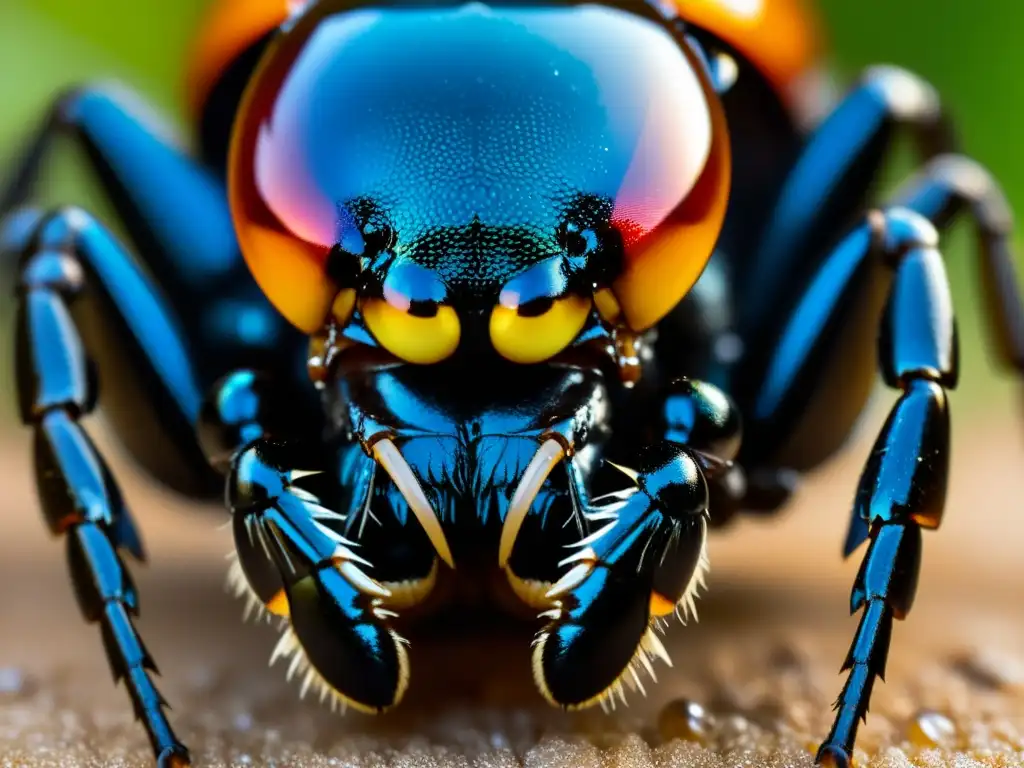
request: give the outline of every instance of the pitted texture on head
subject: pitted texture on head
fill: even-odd
[[[487,226],[475,221],[464,227],[443,227],[427,231],[407,245],[402,243],[397,250],[400,256],[404,256],[436,272],[442,281],[454,289],[465,288],[488,297],[526,267],[558,254],[557,244],[551,236],[545,237],[526,228],[514,227],[507,228]]]
[[[608,6],[412,6],[352,10],[327,2],[299,20],[271,52],[243,109],[230,178],[233,207],[242,247],[257,278],[275,304],[301,327],[315,327],[323,314],[321,293],[301,283],[322,274],[326,252],[345,237],[344,201],[370,199],[386,212],[395,235],[394,252],[440,268],[448,277],[469,284],[505,279],[562,250],[557,234],[581,194],[610,201],[610,222],[626,235],[626,248],[644,248],[653,233],[693,218],[683,205],[709,163],[716,133],[705,80],[673,31],[657,20]],[[689,253],[682,242],[674,252],[677,263],[704,262],[707,253]],[[282,238],[299,245],[282,257]]]

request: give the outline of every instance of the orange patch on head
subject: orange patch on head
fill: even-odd
[[[802,79],[818,65],[822,45],[820,25],[807,0],[671,0],[683,19],[714,34],[733,47],[752,63],[779,91],[787,101],[793,98],[792,93]]]
[[[311,334],[320,329],[328,319],[341,287],[334,284],[326,272],[326,262],[333,243],[333,233],[324,231],[321,223],[335,219],[334,202],[323,198],[310,178],[308,169],[291,159],[296,147],[266,149],[264,145],[272,142],[266,128],[276,106],[280,88],[302,43],[301,35],[298,39],[285,39],[254,73],[253,84],[242,101],[230,150],[228,168],[228,196],[239,244],[250,271],[268,299],[287,320],[303,332]],[[226,6],[235,0],[224,0]]]
[[[626,239],[626,257],[624,271],[612,287],[628,324],[633,330],[642,331],[652,327],[677,305],[695,284],[709,261],[720,234],[729,201],[731,185],[731,153],[727,124],[723,106],[695,55],[687,49],[687,55],[706,97],[710,128],[711,143],[706,162],[694,186],[670,217],[648,234],[636,234],[644,228],[632,226],[628,216],[612,219]]]
[[[198,117],[213,87],[235,59],[266,34],[285,21],[291,13],[305,5],[308,0],[219,0],[211,6],[191,51],[186,77],[186,89],[190,111]]]

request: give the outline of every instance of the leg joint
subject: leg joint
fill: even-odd
[[[873,246],[889,266],[897,267],[908,253],[921,248],[936,249],[939,243],[939,235],[934,225],[926,218],[913,210],[897,207],[871,210],[866,217],[873,236]]]
[[[920,567],[922,543],[920,526],[912,522],[902,523],[884,523],[878,526],[855,583],[851,598],[851,608],[854,612],[872,601],[880,601],[890,609],[895,618],[902,619],[910,612],[916,592]]]

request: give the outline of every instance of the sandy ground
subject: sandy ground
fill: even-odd
[[[770,522],[747,521],[712,540],[710,592],[699,602],[700,623],[669,631],[674,668],[660,667],[658,685],[608,717],[599,710],[569,717],[547,707],[533,689],[528,665],[530,628],[471,628],[414,642],[412,688],[404,706],[387,717],[334,716],[310,700],[301,703],[279,667],[266,667],[276,631],[240,622],[242,608],[223,588],[229,538],[220,511],[188,508],[144,483],[123,461],[114,461],[151,553],[151,565],[136,570],[142,595],[141,630],[164,675],[160,686],[173,706],[172,719],[200,765],[340,766],[589,768],[603,766],[810,766],[812,749],[830,726],[830,705],[842,684],[838,671],[856,623],[848,611],[848,593],[858,565],[838,555],[856,479],[871,438],[868,434],[815,477],[784,517]],[[1024,572],[1019,551],[1024,540],[1024,438],[1013,402],[993,404],[993,418],[962,418],[956,422],[953,478],[946,522],[940,532],[926,534],[924,569],[917,604],[908,621],[896,627],[886,684],[877,686],[868,725],[862,729],[860,765],[1024,765]],[[7,479],[0,510],[0,766],[148,765],[146,743],[122,691],[111,685],[97,630],[81,623],[65,576],[61,546],[49,540],[35,511],[27,435],[6,428],[0,446],[0,464]],[[704,718],[658,720],[662,706],[682,698],[704,707]]]

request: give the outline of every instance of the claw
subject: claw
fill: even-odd
[[[295,496],[311,504],[315,505],[319,504],[319,498],[310,492],[297,486],[289,486],[289,492]]]
[[[283,633],[271,656],[270,664],[288,659],[287,678],[300,680],[300,698],[313,689],[324,699],[330,698],[332,708],[349,706],[368,713],[381,712],[397,704],[403,697],[409,681],[409,665],[403,639],[385,623],[392,613],[366,603],[367,595],[379,594],[381,588],[353,564],[342,562],[322,569],[288,586],[288,597],[290,605],[290,626],[283,627]]]
[[[617,522],[617,518],[616,518],[603,527],[572,545],[576,547],[588,547],[602,538],[616,526]]]
[[[550,599],[556,598],[574,589],[582,583],[592,571],[595,565],[593,561],[582,562],[571,569],[562,576],[548,591],[545,596]]]
[[[554,439],[549,439],[542,444],[526,469],[509,505],[503,526],[499,547],[499,566],[503,568],[507,565],[517,536],[531,505],[554,466],[566,456],[566,452],[561,443]]]
[[[560,567],[566,566],[578,562],[596,562],[598,558],[594,550],[590,547],[586,547],[569,556],[558,563]]]
[[[287,476],[289,483],[293,483],[298,480],[303,478],[315,476],[323,474],[323,470],[292,470],[287,473]]]
[[[390,597],[391,592],[372,579],[354,563],[349,561],[342,561],[337,565],[338,569],[347,580],[357,589],[361,592],[371,595],[375,597],[384,598]]]
[[[437,516],[412,470],[393,442],[386,438],[375,443],[373,447],[374,457],[390,476],[430,539],[440,558],[451,567],[456,567],[443,530]]]

